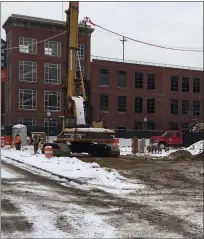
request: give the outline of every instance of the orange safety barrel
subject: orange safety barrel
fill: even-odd
[[[53,148],[50,146],[46,146],[44,149],[46,159],[47,158],[52,158],[53,156]]]
[[[119,146],[119,139],[117,138],[115,138],[114,144],[115,146]]]
[[[5,140],[3,135],[1,138],[1,147],[5,147]]]

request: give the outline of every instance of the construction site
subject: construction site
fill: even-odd
[[[109,80],[107,76],[117,68],[116,64],[107,74],[106,62],[90,62],[90,39],[94,27],[103,28],[92,21],[89,17],[85,16],[83,21],[79,21],[81,1],[68,2],[65,14],[66,22],[14,14],[7,18],[3,25],[6,35],[8,66],[1,69],[8,74],[3,87],[5,104],[3,117],[4,127],[1,133],[1,238],[8,238],[186,238],[203,238],[203,168],[204,136],[202,119],[203,89],[203,80],[202,69],[178,69],[165,66],[150,66],[146,67],[142,64],[129,66],[130,72],[143,70],[147,72],[147,82],[154,82],[152,72],[149,80],[148,75],[155,69],[161,80],[168,76],[176,84],[174,73],[178,74],[187,89],[186,77],[192,80],[190,90],[186,91],[185,101],[189,101],[189,108],[181,109],[182,114],[172,116],[172,107],[170,116],[166,112],[171,99],[163,94],[170,89],[163,81],[159,86],[159,90],[149,94],[153,97],[160,92],[160,96],[156,100],[162,109],[155,111],[155,116],[146,115],[138,102],[138,118],[126,114],[126,107],[133,106],[124,100],[124,95],[132,97],[131,84],[126,91],[124,82],[132,82],[124,78],[124,69],[120,67],[121,74],[117,92],[119,116],[115,116],[113,97],[110,101],[106,97],[114,92],[112,85],[108,85]],[[142,91],[137,95],[147,100],[151,113],[154,107],[149,95]],[[160,46],[163,50],[189,51],[189,49]],[[35,130],[35,126],[47,128],[45,133]],[[56,67],[57,78],[52,78],[51,70]],[[50,133],[52,127],[57,129],[55,136]],[[82,49],[83,40],[88,48]],[[197,54],[200,49],[190,49]],[[18,107],[13,108],[13,102],[17,102]],[[6,71],[12,65],[11,74]],[[183,98],[179,95],[177,99],[182,102]],[[31,37],[32,33],[36,36],[37,40]],[[56,43],[55,50],[50,47]],[[59,50],[62,43],[64,51]],[[102,82],[100,86],[96,86],[98,81]],[[45,81],[37,82],[40,77]],[[99,102],[103,95],[103,104]],[[120,90],[126,92],[122,96]],[[47,37],[45,37],[45,27],[47,32]],[[115,79],[113,73],[109,76]],[[152,85],[149,90],[155,90]],[[32,68],[27,67],[31,62]],[[142,78],[135,75],[137,80]],[[29,73],[24,72],[24,67]],[[56,98],[51,97],[56,94]]]

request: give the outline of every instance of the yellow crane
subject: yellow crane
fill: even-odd
[[[84,152],[88,153],[92,156],[103,157],[107,156],[112,157],[112,156],[119,157],[120,153],[119,147],[114,144],[115,140],[115,131],[110,129],[104,129],[102,123],[92,122],[91,127],[87,123],[87,118],[88,112],[91,106],[90,104],[90,100],[87,94],[87,87],[89,87],[87,79],[82,74],[78,52],[78,25],[79,5],[79,1],[69,1],[69,8],[66,12],[67,18],[66,17],[67,35],[67,64],[66,77],[63,83],[64,101],[64,116],[59,117],[61,132],[57,137],[57,139],[52,145],[55,154],[61,156],[67,156],[70,152],[75,153],[80,153]],[[77,60],[80,68],[80,80],[76,79]]]

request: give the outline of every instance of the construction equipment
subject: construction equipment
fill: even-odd
[[[89,84],[82,72],[78,52],[78,25],[79,3],[78,1],[70,1],[68,11],[66,11],[67,17],[66,21],[67,27],[67,71],[66,78],[63,83],[64,101],[64,116],[59,117],[59,121],[61,132],[57,137],[52,146],[58,149],[58,157],[61,149],[61,155],[69,154],[69,152],[76,153],[80,153],[85,152],[92,156],[103,157],[119,157],[120,153],[119,147],[114,144],[115,140],[115,131],[110,129],[103,128],[103,122],[94,122],[92,118],[89,88]],[[80,71],[80,80],[76,79],[77,60]]]

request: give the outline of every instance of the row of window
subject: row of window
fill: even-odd
[[[37,46],[38,44],[37,39],[28,38],[20,37],[19,40],[19,51],[20,53],[37,54]],[[62,51],[61,42],[59,41],[49,41],[49,40],[44,42],[44,55],[46,56],[61,57],[62,55]],[[84,59],[84,45],[80,44],[78,46],[78,51],[79,57],[80,59]],[[11,49],[11,46],[10,47]]]
[[[19,109],[22,110],[37,110],[37,90],[23,89],[19,89]],[[44,91],[44,110],[47,111],[61,111],[61,92],[59,91]]]
[[[134,129],[137,130],[157,130],[157,127],[155,122],[145,122],[147,123],[140,121],[135,121],[134,125]],[[169,129],[172,130],[178,130],[180,129],[180,125],[179,123],[171,122],[169,124]],[[188,129],[189,129],[189,123],[183,122],[181,124],[181,129],[185,130]]]
[[[190,101],[183,100],[181,103],[182,103],[182,114],[185,115],[200,115],[200,101],[192,101],[192,106],[193,110],[191,114],[190,107]],[[126,112],[127,110],[127,106],[126,102],[127,100],[126,96],[118,96],[117,111],[120,112]],[[135,97],[135,113],[144,113],[144,101],[145,99],[140,97]],[[150,98],[146,100],[146,113],[155,113],[156,109],[156,101],[154,98]],[[103,111],[108,111],[109,109],[109,96],[107,95],[100,95],[100,110]],[[177,115],[179,112],[179,101],[177,100],[172,100],[170,101],[171,107],[171,114]]]
[[[28,82],[37,82],[37,62],[29,61],[20,61],[19,64],[19,81]],[[45,63],[44,66],[44,81],[45,83],[56,84],[61,84],[62,72],[61,68],[61,64],[55,64]],[[76,77],[79,78],[80,77],[79,72],[79,66],[77,66],[77,68]],[[10,67],[9,69],[9,75],[8,77],[10,82],[11,77],[10,73]],[[84,71],[84,67],[82,66],[81,65],[81,70]]]
[[[26,117],[21,117],[23,118],[19,118],[19,124],[22,124],[28,126],[37,126],[37,122],[36,118]],[[44,127],[57,127],[58,121],[56,118],[52,118],[48,119],[49,118],[44,118]]]
[[[105,69],[100,69],[100,86],[108,86],[110,85],[110,81],[109,70]],[[127,87],[127,72],[125,71],[118,71],[117,76],[118,87],[124,88]],[[144,81],[145,73],[139,72],[135,72],[135,88],[139,89],[143,89],[144,87]],[[152,73],[147,73],[147,89],[152,89],[152,90],[156,89],[156,75]],[[190,78],[188,77],[182,77],[182,92],[189,92],[190,88]],[[179,78],[176,76],[172,76],[171,79],[171,91],[179,91]],[[198,78],[193,78],[193,92],[198,93],[200,92],[200,79]]]

